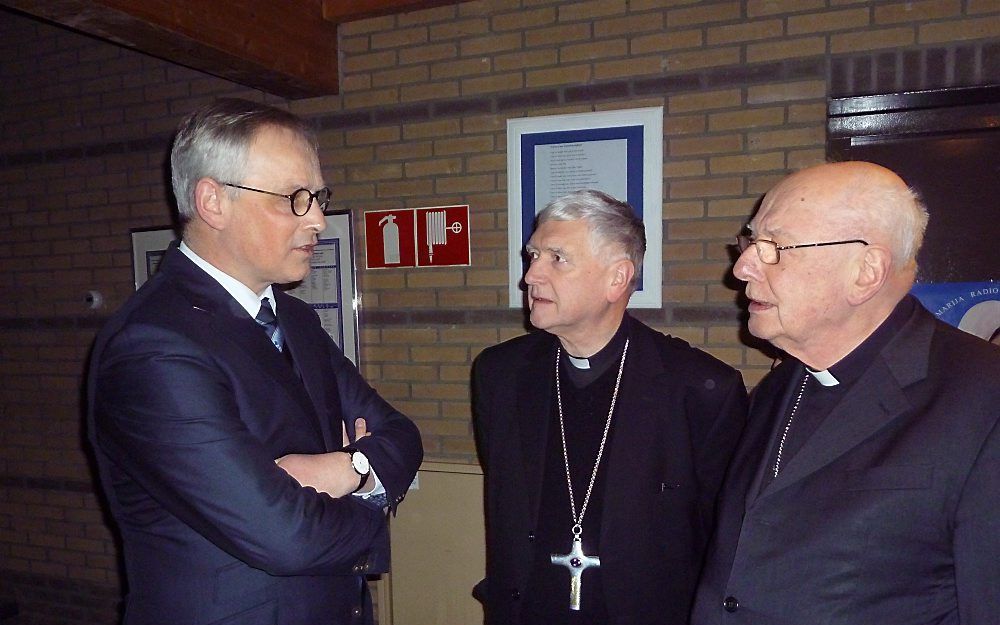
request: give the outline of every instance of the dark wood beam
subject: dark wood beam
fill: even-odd
[[[322,0],[324,18],[335,23],[341,23],[369,17],[406,12],[458,3],[460,0]]]
[[[280,96],[295,98],[335,94],[338,90],[337,42],[336,25],[322,17],[322,0],[297,0],[290,2],[263,0],[0,0],[0,4],[133,49]]]
[[[336,94],[339,89],[337,42],[337,24],[369,17],[404,12],[456,3],[461,0],[20,0],[0,0],[0,4],[105,40],[270,93],[291,99]]]

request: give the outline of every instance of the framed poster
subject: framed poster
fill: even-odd
[[[326,215],[326,227],[313,251],[310,274],[301,283],[286,286],[286,292],[310,304],[319,316],[322,326],[349,359],[357,365],[359,361],[358,302],[355,284],[354,245],[352,221],[349,211],[336,211]],[[136,290],[154,274],[164,254],[176,235],[172,228],[164,227],[131,230],[134,281]]]
[[[356,292],[355,275],[353,226],[350,211],[337,211],[326,214],[326,227],[314,248],[309,275],[301,282],[288,288],[286,292],[310,304],[319,316],[322,326],[352,362],[359,364],[358,312],[359,302]]]
[[[164,254],[172,241],[177,238],[175,231],[169,227],[157,227],[153,228],[137,229],[130,230],[132,251],[134,284],[137,291],[155,272]]]
[[[662,169],[663,163],[662,106],[612,111],[513,119],[507,123],[508,188],[509,308],[525,306],[525,294],[521,286],[525,269],[523,249],[533,229],[535,216],[550,201],[568,193],[583,189],[596,189],[629,203],[644,223],[647,246],[639,285],[628,306],[635,308],[660,308],[662,304]]]

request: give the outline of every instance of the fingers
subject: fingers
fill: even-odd
[[[366,422],[364,418],[357,418],[354,423],[355,431],[355,435],[354,440],[356,440],[366,436],[370,436],[372,432],[368,432]],[[347,446],[351,444],[351,440],[348,436],[346,429],[346,424],[342,424],[342,431],[343,445]]]

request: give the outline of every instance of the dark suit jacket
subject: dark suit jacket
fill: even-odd
[[[916,311],[773,482],[760,491],[761,464],[777,438],[774,421],[787,415],[788,388],[803,375],[802,364],[790,359],[774,370],[754,393],[748,430],[738,449],[720,501],[719,525],[691,621],[696,625],[945,625],[994,625],[1000,621],[1000,371],[1000,349],[937,321],[918,304]],[[728,596],[730,612],[723,607]]]
[[[121,532],[128,587],[125,623],[184,625],[208,623],[289,624],[357,622],[363,600],[362,574],[387,571],[389,555],[385,515],[354,497],[334,498],[300,486],[273,462],[285,453],[321,453],[342,447],[341,422],[353,436],[353,418],[364,417],[373,435],[357,442],[385,486],[393,509],[403,497],[423,457],[417,428],[375,393],[324,331],[309,305],[276,290],[277,308],[286,343],[301,374],[300,378],[258,325],[220,285],[175,248],[170,249],[155,276],[108,322],[95,341],[89,376],[89,433],[112,514]]]
[[[739,372],[678,339],[665,336],[632,319],[631,340],[615,413],[615,433],[604,461],[608,463],[599,547],[607,606],[613,623],[672,625],[685,620],[713,518],[714,501],[731,452],[743,427],[746,413],[746,391]],[[486,481],[487,539],[487,578],[483,582],[488,623],[516,625],[520,619],[519,596],[524,592],[532,561],[533,546],[529,538],[537,522],[548,426],[553,400],[553,363],[557,339],[546,332],[536,332],[485,350],[477,359],[474,369],[474,397],[478,443]]]

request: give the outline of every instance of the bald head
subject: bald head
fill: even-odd
[[[842,162],[811,167],[788,176],[767,193],[756,215],[748,226],[758,244],[747,247],[734,266],[734,275],[746,283],[751,332],[816,368],[825,368],[853,349],[881,323],[912,286],[916,268],[915,257],[921,243],[928,215],[917,197],[897,175],[882,166],[863,162]]]
[[[861,238],[873,244],[884,246],[891,251],[894,272],[907,274],[911,281],[915,274],[917,253],[921,246],[928,219],[926,208],[912,189],[896,174],[883,166],[868,162],[850,161],[819,165],[796,172],[782,181],[767,194],[765,201],[779,197],[788,198],[799,194],[799,202],[808,202],[818,211],[816,216],[829,230],[831,238]]]

